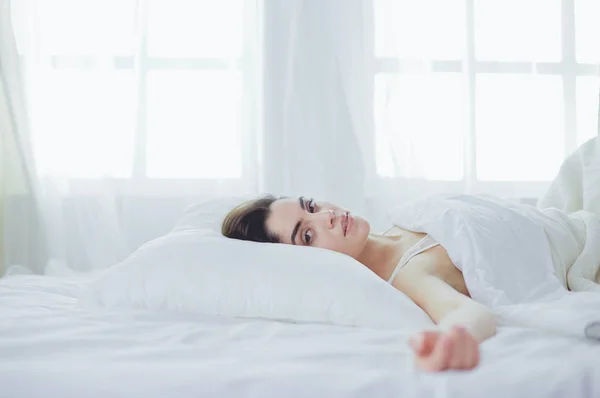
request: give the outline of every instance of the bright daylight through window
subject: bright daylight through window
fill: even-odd
[[[383,177],[403,177],[445,182],[466,182],[475,187],[491,182],[550,181],[555,175],[564,157],[582,143],[597,134],[597,118],[600,52],[598,47],[600,4],[597,0],[428,0],[419,1],[375,0],[375,106],[377,173]]]

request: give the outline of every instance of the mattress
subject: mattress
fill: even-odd
[[[510,397],[600,397],[600,343],[514,328],[501,328],[497,336],[482,344],[482,364],[473,371],[432,374],[421,373],[414,368],[406,341],[412,330],[389,331],[321,325],[303,325],[257,320],[244,320],[185,314],[141,311],[89,311],[77,307],[77,297],[86,286],[85,277],[12,276],[0,280],[0,396],[13,398],[32,397],[227,397]]]

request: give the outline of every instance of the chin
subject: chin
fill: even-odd
[[[366,240],[370,232],[370,223],[364,218],[359,216],[355,216],[355,221],[353,234],[362,235],[364,235]]]
[[[351,257],[356,257],[362,250],[367,241],[370,231],[370,226],[369,222],[365,219],[361,217],[355,217],[355,223],[351,232],[350,236],[348,236],[352,242],[352,252],[359,248],[358,253],[353,253],[356,254]]]

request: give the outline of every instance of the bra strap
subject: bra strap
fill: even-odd
[[[391,284],[400,270],[415,256],[422,253],[427,250],[439,245],[430,235],[426,235],[415,244],[406,251],[400,260],[398,264],[391,275],[388,281]]]

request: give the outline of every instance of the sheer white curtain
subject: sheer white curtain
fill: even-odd
[[[10,15],[10,3],[6,0],[0,0],[0,227],[0,277],[6,270],[6,265],[13,262],[28,264],[39,264],[44,262],[46,257],[46,243],[43,232],[43,224],[38,206],[39,192],[37,182],[33,176],[33,158],[30,148],[30,130],[25,101],[25,93],[21,71],[19,65]],[[6,212],[10,207],[10,213]]]
[[[49,249],[47,261],[27,264],[39,271],[89,270],[108,266],[127,255],[143,242],[169,230],[187,204],[206,198],[270,192],[287,195],[309,195],[341,203],[368,216],[376,230],[386,227],[384,207],[402,200],[439,191],[494,194],[515,197],[537,196],[547,186],[565,154],[596,133],[600,36],[596,0],[530,0],[516,1],[466,0],[289,0],[14,0],[12,15],[27,87],[35,181],[39,181]],[[18,198],[6,205],[7,225],[20,226]],[[8,252],[9,264],[23,261]]]
[[[195,201],[220,195],[238,195],[256,192],[256,97],[258,81],[254,79],[258,33],[256,18],[257,5],[255,1],[141,0],[21,0],[12,2],[12,14],[23,73],[26,77],[27,105],[32,131],[32,152],[37,163],[32,175],[41,185],[41,200],[50,253],[42,262],[24,264],[40,272],[88,271],[114,264],[144,242],[169,230],[185,207]],[[13,212],[21,205],[19,197],[6,203],[7,224],[11,231],[19,229],[21,218]],[[12,250],[7,253],[9,265],[22,263]]]
[[[264,2],[264,139],[263,190],[286,194],[312,195],[340,202],[360,211],[364,205],[365,182],[369,161],[364,137],[371,132],[371,98],[369,75],[370,54],[364,42],[372,23],[362,12],[370,11],[363,0],[351,0],[344,2],[344,10],[340,13],[340,3],[333,1],[306,0],[291,2]]]
[[[375,20],[375,115],[376,167],[382,189],[399,194],[438,191],[485,193],[515,197],[536,197],[542,193],[556,173],[565,155],[596,134],[597,114],[598,69],[600,62],[600,3],[596,0],[422,0],[374,0]]]
[[[268,181],[302,191],[333,198],[367,214],[380,229],[385,223],[381,209],[401,201],[437,192],[485,193],[514,198],[534,199],[545,191],[565,156],[596,133],[600,58],[600,31],[597,22],[600,6],[596,0],[534,0],[501,2],[488,0],[356,0],[344,2],[303,0],[276,5],[264,4],[277,17],[265,18],[265,98],[265,133],[273,151],[265,151]]]

